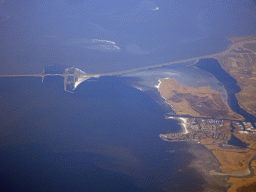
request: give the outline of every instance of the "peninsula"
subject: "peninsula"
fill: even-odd
[[[166,101],[169,105],[170,104],[177,115],[188,115],[194,117],[200,117],[217,118],[226,119],[243,120],[242,116],[232,111],[228,105],[223,101],[222,94],[214,90],[209,87],[203,87],[195,88],[186,86],[179,84],[175,79],[169,78],[167,79],[160,79],[159,82],[158,89],[161,95]]]
[[[219,161],[221,172],[213,170],[208,171],[210,175],[217,175],[230,176],[228,181],[231,185],[227,192],[244,191],[249,191],[256,188],[256,127],[256,122],[244,122],[244,118],[240,115],[231,110],[229,106],[223,101],[222,94],[207,87],[201,87],[195,88],[186,86],[179,84],[175,79],[167,78],[159,79],[159,83],[157,87],[161,95],[172,108],[176,112],[176,116],[166,118],[176,119],[180,121],[184,129],[183,133],[172,133],[159,135],[161,139],[168,142],[185,141],[195,141],[205,146],[215,157]],[[214,58],[218,60],[224,70],[236,79],[237,83],[241,90],[236,96],[240,107],[254,116],[256,116],[256,35],[252,36],[229,38],[233,42],[226,51],[201,58]],[[235,146],[229,143],[232,139],[233,136],[245,146]]]
[[[199,87],[195,88],[182,85],[172,78],[161,78],[157,87],[161,95],[172,108],[176,112],[176,116],[170,116],[165,118],[170,119],[176,119],[180,121],[184,129],[184,133],[177,133],[159,134],[160,138],[166,142],[187,141],[193,141],[204,145],[216,158],[219,162],[221,171],[212,170],[207,174],[214,175],[225,175],[230,177],[228,181],[231,186],[228,192],[239,191],[248,191],[256,188],[256,128],[256,122],[245,122],[243,117],[232,110],[223,99],[222,94],[208,87]],[[217,59],[224,70],[236,79],[238,86],[242,89],[236,95],[239,105],[246,111],[256,117],[256,35],[252,36],[229,38],[232,42],[228,49],[222,52],[204,56],[154,65],[130,70],[111,73],[99,74],[87,74],[81,70],[74,67],[67,68],[63,74],[47,74],[43,71],[42,73],[31,75],[0,75],[0,77],[23,77],[27,76],[40,77],[43,79],[47,76],[60,76],[64,77],[64,91],[73,92],[79,84],[91,78],[97,78],[101,76],[116,76],[130,72],[135,72],[140,70],[156,68],[173,64],[196,60],[211,58]],[[234,137],[246,144],[246,147],[238,147],[228,143]]]

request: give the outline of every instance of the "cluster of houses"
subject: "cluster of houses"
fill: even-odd
[[[192,118],[190,124],[189,128],[193,130],[194,131],[204,130],[211,131],[217,131],[218,126],[221,126],[223,124],[223,120],[215,119],[198,119]]]
[[[256,130],[252,124],[251,122],[242,122],[243,125],[240,124],[242,123],[236,122],[235,124],[239,131],[239,133],[244,134],[256,134]]]

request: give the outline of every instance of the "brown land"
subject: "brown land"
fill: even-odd
[[[195,118],[172,117],[172,119],[182,120],[182,124],[186,127],[186,131],[183,133],[176,133],[160,134],[159,137],[163,140],[168,142],[183,141],[195,141],[202,144],[209,150],[219,163],[220,165],[218,171],[216,168],[202,167],[207,165],[204,165],[200,162],[201,166],[196,165],[206,174],[211,175],[213,180],[217,177],[223,178],[224,177],[230,177],[228,181],[231,185],[229,192],[238,191],[250,191],[250,189],[254,189],[256,180],[256,160],[253,160],[256,154],[256,131],[240,131],[240,127],[241,123],[228,120],[215,120],[200,118],[195,119]],[[225,143],[231,138],[231,122],[235,128],[235,129],[233,134],[242,141],[247,143],[248,147],[244,149],[228,145]],[[196,155],[195,153],[192,154]]]
[[[228,191],[229,192],[241,191],[239,192],[248,191],[255,191],[256,187],[256,169],[255,171],[256,164],[256,160],[252,160],[256,154],[256,134],[248,133],[250,134],[244,134],[240,133],[236,128],[234,134],[234,135],[241,140],[250,145],[245,149],[228,149],[222,148],[217,145],[213,143],[206,143],[201,141],[202,144],[213,153],[221,165],[220,167],[223,173],[220,173],[220,175],[227,174],[233,175],[228,181],[228,183],[232,184]],[[238,178],[235,176],[245,176],[249,173],[250,165],[254,176],[250,177]]]
[[[237,80],[239,86],[240,86],[241,90],[236,96],[238,100],[240,107],[252,114],[256,117],[256,58],[256,35],[250,36],[242,37],[230,38],[234,43],[230,45],[229,49],[221,53],[213,55],[214,58],[218,59],[223,69],[226,71]]]
[[[233,192],[238,191],[238,192],[249,191],[256,191],[256,160],[252,160],[250,163],[250,161],[256,154],[256,134],[239,134],[236,130],[234,135],[243,141],[249,144],[248,148],[242,153],[244,153],[244,157],[243,162],[245,162],[252,167],[253,175],[255,176],[248,178],[241,178],[231,177],[228,182],[232,184],[231,188],[227,191],[229,192]]]
[[[240,107],[252,114],[256,117],[256,35],[252,36],[231,38],[233,42],[229,49],[221,53],[214,56],[214,58],[218,59],[223,69],[236,79],[241,90],[236,96],[238,100]],[[241,151],[235,154],[228,152],[214,152],[219,161],[223,161],[226,165],[230,162],[230,165],[234,165],[235,162],[232,162],[232,159],[237,159],[241,167],[245,167],[245,164],[249,164],[249,160],[253,158],[256,154],[256,139],[250,135],[239,134],[238,133],[234,134],[240,139],[248,143],[250,145],[246,151]],[[255,176],[250,178],[239,178],[231,177],[229,181],[232,185],[228,192],[239,191],[256,191],[256,174],[254,173]],[[224,170],[239,170],[239,165],[236,166],[223,166]]]
[[[251,166],[256,166],[256,162],[252,160],[256,154],[256,133],[251,132],[243,133],[240,132],[238,127],[234,130],[234,135],[242,141],[248,144],[248,147],[244,149],[235,147],[229,146],[225,143],[231,138],[231,120],[226,120],[221,124],[212,124],[203,119],[199,119],[195,122],[192,118],[187,118],[186,125],[188,132],[186,133],[179,133],[159,134],[160,138],[164,140],[169,142],[178,141],[186,141],[193,140],[198,142],[202,144],[209,150],[210,150],[219,162],[222,173],[218,173],[214,171],[210,174],[215,175],[226,175],[243,176],[249,174],[249,165],[251,161],[252,161]],[[178,117],[175,119],[179,119]],[[218,144],[222,143],[222,145]]]
[[[249,164],[251,160],[256,154],[256,146],[249,146],[249,148],[244,150],[242,149],[227,149],[221,148],[217,145],[213,144],[206,144],[204,145],[208,148],[207,149],[211,150],[215,157],[217,158],[221,165],[220,167],[223,172],[224,173],[233,174],[237,175],[245,173],[249,168]]]
[[[235,192],[252,191],[256,191],[256,160],[254,160],[251,162],[251,166],[254,170],[254,176],[250,178],[239,178],[231,177],[228,182],[232,184],[232,185],[228,190],[228,192]]]
[[[166,134],[162,139],[169,141],[191,140],[191,138],[195,139],[212,152],[221,165],[222,173],[212,172],[214,174],[225,175],[234,175],[229,179],[228,183],[232,184],[228,192],[239,191],[256,191],[256,160],[251,161],[256,155],[256,134],[249,133],[240,133],[237,128],[234,135],[241,140],[250,145],[245,149],[227,148],[219,146],[216,142],[217,140],[207,136],[204,131],[199,131],[195,132],[188,129],[190,133],[177,135],[171,134]],[[218,59],[223,69],[236,79],[241,89],[240,92],[236,94],[240,107],[252,114],[256,117],[256,35],[252,36],[231,38],[233,42],[227,50],[223,52],[211,55],[207,58],[213,58]],[[177,115],[190,115],[196,117],[208,117],[234,119],[241,119],[242,117],[231,110],[224,101],[220,93],[212,90],[208,87],[193,88],[180,85],[173,79],[162,79],[159,88],[160,93],[173,108],[176,111]],[[236,176],[240,177],[249,173],[250,163],[255,176],[237,178]],[[223,131],[219,130],[222,135],[224,135]],[[196,137],[193,135],[198,135],[201,137]],[[256,122],[251,122],[255,124],[256,126]]]
[[[165,98],[166,102],[170,104],[175,111],[177,115],[188,115],[196,117],[210,117],[215,118],[232,119],[236,119],[243,120],[243,117],[236,113],[232,111],[229,107],[224,101],[222,97],[222,94],[218,92],[207,87],[191,88],[193,87],[184,86],[180,84],[175,80],[171,78],[167,79],[160,79],[161,82],[158,88],[163,98]]]
[[[231,177],[228,182],[233,184],[228,190],[228,192],[255,192],[256,190],[256,174],[254,177],[248,178],[239,178]]]

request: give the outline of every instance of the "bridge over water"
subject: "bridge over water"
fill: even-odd
[[[65,69],[64,73],[55,74],[49,73],[45,73],[45,68],[42,73],[34,74],[14,75],[0,75],[0,77],[38,77],[42,78],[42,83],[46,76],[60,76],[64,77],[64,90],[72,93],[77,87],[82,82],[94,77],[94,78],[98,78],[101,76],[114,76],[123,74],[137,71],[142,70],[160,67],[168,65],[176,64],[196,60],[207,58],[215,58],[220,55],[225,53],[224,52],[220,53],[204,56],[192,58],[181,60],[164,63],[160,64],[154,65],[138,68],[122,71],[110,73],[92,74],[88,74],[85,72],[79,69],[74,67],[70,67]]]

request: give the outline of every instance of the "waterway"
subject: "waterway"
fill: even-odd
[[[197,62],[195,66],[198,68],[202,69],[209,72],[210,73],[219,81],[223,84],[228,93],[228,103],[231,109],[245,118],[245,121],[255,122],[256,118],[251,114],[247,112],[239,106],[238,101],[235,95],[237,93],[241,91],[240,87],[237,85],[237,81],[223,69],[217,59],[202,59]],[[232,134],[230,139],[227,143],[230,145],[236,146],[242,148],[246,148],[248,145],[236,137]],[[233,133],[233,128],[232,131]]]
[[[236,93],[240,92],[241,88],[237,85],[237,81],[223,69],[217,59],[202,59],[197,62],[195,66],[198,68],[202,69],[209,72],[210,73],[219,81],[223,84],[228,93],[228,103],[231,109],[245,118],[245,121],[256,122],[256,118],[251,114],[247,112],[239,106],[238,101],[235,95]]]
[[[248,144],[242,141],[232,134],[230,140],[226,143],[228,143],[228,145],[238,146],[239,148],[243,149],[247,148]]]

